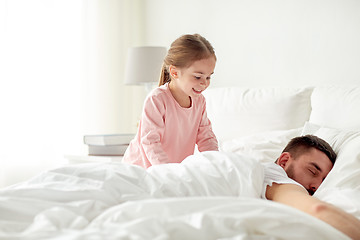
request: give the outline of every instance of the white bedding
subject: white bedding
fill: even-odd
[[[156,166],[145,170],[139,167],[118,163],[88,164],[72,165],[46,172],[28,181],[0,191],[0,239],[207,239],[348,239],[342,233],[319,220],[287,206],[256,198],[261,195],[263,180],[263,169],[261,163],[246,155],[217,152],[207,152],[189,157],[181,164],[172,164]]]
[[[7,240],[22,239],[26,240],[55,239],[77,240],[84,239],[124,239],[129,240],[170,239],[205,239],[256,239],[348,239],[342,233],[319,220],[287,206],[258,198],[262,192],[263,170],[260,163],[274,161],[291,138],[303,134],[315,134],[329,142],[338,154],[338,158],[331,172],[313,196],[322,200],[331,203],[360,219],[360,117],[358,109],[360,101],[360,87],[347,88],[336,87],[289,89],[218,89],[207,93],[208,112],[219,140],[221,152],[209,152],[192,156],[180,164],[171,164],[155,166],[145,170],[139,167],[116,163],[88,164],[70,165],[49,171],[25,182],[0,190],[0,239]]]

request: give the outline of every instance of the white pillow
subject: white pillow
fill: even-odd
[[[327,127],[341,129],[360,130],[360,87],[341,87],[333,86],[331,87],[316,87],[313,92],[311,96],[311,104],[312,110],[309,121],[315,124]]]
[[[310,102],[310,96],[313,88],[238,88],[211,88],[203,92],[207,102],[207,112],[215,134],[220,142],[257,133],[274,130],[287,130],[302,127],[309,118],[311,109]]]
[[[338,152],[338,156],[333,168],[319,188],[316,192],[314,196],[322,200],[333,204],[339,207],[360,219],[360,200],[359,202],[360,193],[360,132],[342,132],[336,138],[337,130],[329,130],[328,128],[327,136],[333,135],[334,139],[333,141],[335,145],[334,147]],[[320,134],[324,135],[327,130],[322,127]]]
[[[301,135],[303,135],[310,134],[315,135],[321,138],[330,144],[336,153],[339,153],[340,151],[348,141],[357,136],[360,132],[356,131],[347,130],[343,130],[334,128],[330,128],[318,125],[313,123],[307,122],[306,122],[302,131]]]
[[[317,124],[312,123],[308,121],[306,121],[301,133],[301,135],[314,134],[315,132],[321,128],[321,126]]]

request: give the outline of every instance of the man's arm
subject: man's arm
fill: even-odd
[[[292,184],[278,184],[274,183],[271,187],[267,185],[266,195],[267,199],[271,200],[291,206],[309,214],[331,225],[337,229],[344,233],[353,239],[360,239],[360,222],[357,218],[330,204],[326,203],[311,196],[307,192],[307,191],[299,186]]]

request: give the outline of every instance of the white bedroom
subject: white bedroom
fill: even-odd
[[[355,0],[238,0],[181,0],[0,0],[0,102],[1,106],[0,143],[0,188],[16,190],[16,184],[26,192],[26,183],[33,191],[49,180],[48,171],[64,174],[74,165],[69,162],[70,156],[87,159],[89,150],[83,140],[85,135],[114,134],[136,134],[144,102],[148,92],[144,85],[125,84],[125,77],[129,49],[133,47],[158,46],[168,49],[173,41],[184,34],[201,34],[213,45],[216,55],[216,64],[209,88],[202,94],[206,97],[208,115],[219,144],[220,152],[250,155],[263,161],[275,160],[285,145],[292,137],[303,134],[316,134],[326,139],[337,153],[340,161],[317,197],[331,203],[360,219],[360,170],[360,132],[360,70],[360,2]],[[280,231],[281,237],[276,232],[277,227],[267,225],[268,220],[252,218],[258,227],[252,226],[240,235],[232,234],[248,220],[246,216],[222,215],[232,210],[224,205],[223,201],[242,211],[257,211],[255,203],[249,208],[225,197],[212,198],[202,207],[200,196],[191,203],[192,209],[201,213],[201,220],[194,220],[198,215],[182,216],[179,211],[191,211],[185,207],[174,210],[171,202],[149,202],[140,206],[136,205],[137,200],[149,199],[146,194],[159,194],[153,185],[146,189],[130,192],[127,196],[115,195],[129,206],[120,204],[116,207],[110,194],[85,206],[81,203],[90,194],[73,201],[67,211],[78,203],[82,212],[72,213],[59,211],[52,203],[62,193],[56,193],[53,198],[47,198],[51,192],[39,192],[39,198],[46,199],[49,209],[41,213],[39,202],[37,209],[12,218],[1,220],[0,239],[56,239],[79,239],[88,237],[95,231],[95,239],[108,239],[117,222],[124,227],[116,233],[117,239],[182,239],[186,237],[200,239],[248,239],[252,237],[272,236],[276,239],[295,238],[289,231]],[[285,218],[297,216],[302,227],[297,234],[300,240],[314,224],[315,235],[321,239],[347,239],[345,235],[321,222],[280,207],[285,213],[275,218],[290,229],[296,222],[286,223]],[[168,210],[161,219],[147,228],[141,228],[148,220],[135,223],[143,213],[150,219],[156,218],[145,208],[161,209],[162,203]],[[103,193],[101,187],[122,180],[117,174],[110,182],[105,176],[100,185],[95,173],[90,181],[100,188],[94,191],[95,196]],[[91,184],[76,180],[65,184],[68,188],[85,189]],[[120,173],[129,171],[128,178],[141,178],[143,172],[123,168]],[[222,219],[231,218],[232,227],[216,222],[215,214]],[[99,161],[99,169],[112,172],[107,164]],[[157,88],[159,78],[151,79],[151,89]],[[204,209],[220,203],[223,210]],[[217,232],[211,237],[203,232],[212,228]],[[185,206],[189,200],[180,197],[178,204]],[[63,222],[55,217],[57,210],[65,218]],[[87,166],[75,173],[86,175]],[[172,227],[171,222],[185,226],[178,229]],[[117,215],[110,215],[107,208],[113,208]],[[261,209],[268,209],[270,205],[259,203]],[[264,210],[265,218],[274,213]],[[49,228],[49,233],[41,232],[40,228]],[[167,181],[160,173],[158,181]],[[217,184],[216,180],[210,179],[208,184]],[[134,184],[124,187],[139,189]],[[203,223],[209,215],[210,224]],[[341,162],[346,158],[352,159],[345,163]],[[126,219],[132,222],[125,227]],[[144,187],[146,183],[137,183]]]

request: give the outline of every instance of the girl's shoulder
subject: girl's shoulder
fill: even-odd
[[[145,105],[149,104],[162,105],[169,101],[170,96],[169,95],[169,90],[167,86],[162,85],[162,86],[157,87],[150,92],[147,96],[145,100]]]
[[[167,97],[169,90],[168,86],[167,85],[163,85],[158,87],[157,87],[150,92],[148,96],[148,97],[153,98],[160,98]]]

